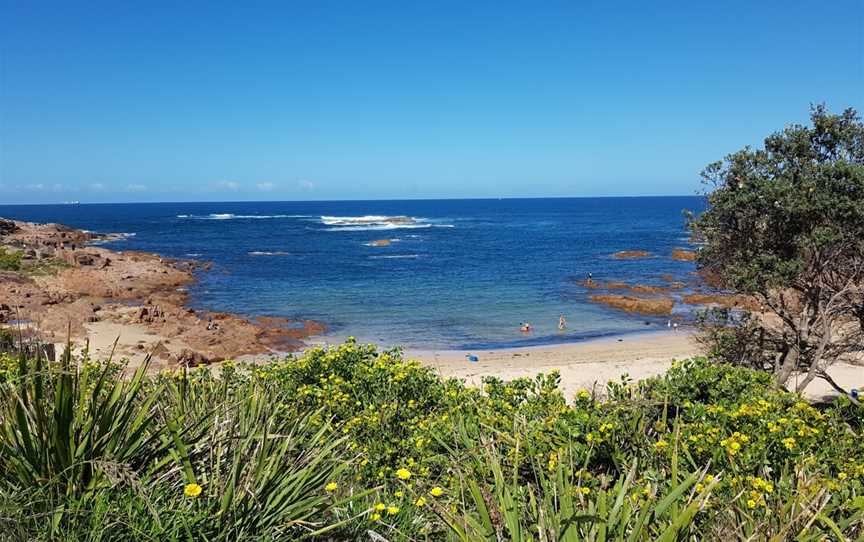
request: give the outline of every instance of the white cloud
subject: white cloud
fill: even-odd
[[[89,185],[89,189],[93,191],[101,191],[105,188],[103,183],[95,182],[97,183],[92,183]]]
[[[257,186],[258,190],[267,192],[271,191],[275,188],[275,184],[271,182],[261,182],[263,183],[259,183],[255,186]]]
[[[31,184],[25,185],[24,189],[35,191],[41,191],[45,189],[45,185],[41,183],[36,183],[38,184]]]
[[[314,183],[311,181],[307,180],[303,179],[305,180],[299,180],[297,183],[299,188],[304,191],[312,191],[315,187]]]
[[[234,181],[221,181],[217,184],[222,188],[223,188],[234,191],[238,190],[240,184]]]
[[[128,192],[142,192],[147,190],[147,186],[142,184],[130,184],[126,186],[125,190]]]

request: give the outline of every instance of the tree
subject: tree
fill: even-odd
[[[691,223],[694,233],[704,244],[697,257],[700,268],[718,279],[723,287],[755,297],[765,309],[733,325],[748,327],[723,334],[726,350],[735,339],[758,342],[731,350],[747,353],[747,360],[736,360],[774,373],[776,381],[785,387],[796,374],[798,392],[818,376],[839,389],[827,373],[827,368],[839,359],[860,358],[864,349],[864,125],[853,108],[835,116],[822,105],[811,108],[812,126],[793,125],[766,138],[762,150],[747,147],[707,167],[701,175],[712,190],[707,194],[709,208]]]

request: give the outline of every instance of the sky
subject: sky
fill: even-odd
[[[0,0],[0,203],[293,200],[642,195],[687,195],[701,191],[699,172],[706,165],[791,123],[806,123],[811,103],[824,103],[832,110],[864,107],[864,1],[669,2],[493,1],[380,2],[376,1],[182,2],[57,2]]]

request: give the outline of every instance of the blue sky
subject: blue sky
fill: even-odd
[[[693,194],[698,188],[701,167],[792,122],[805,122],[811,102],[825,102],[832,109],[864,106],[864,2],[840,0],[820,5],[809,2],[483,2],[329,2],[53,2],[0,0],[0,202],[258,200]]]

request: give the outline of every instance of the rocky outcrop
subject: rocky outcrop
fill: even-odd
[[[0,237],[14,233],[18,231],[18,227],[15,222],[10,220],[0,219]]]
[[[92,266],[95,262],[98,255],[89,254],[87,253],[79,252],[75,253],[73,258],[76,265],[81,266]]]
[[[613,258],[618,259],[633,259],[646,258],[651,257],[651,253],[647,251],[641,250],[626,250],[624,251],[619,251],[612,255]]]
[[[298,350],[303,347],[303,339],[323,331],[324,325],[311,321],[254,322],[238,315],[199,313],[187,307],[187,286],[195,280],[193,272],[203,265],[193,261],[163,258],[155,254],[133,251],[116,252],[87,243],[100,236],[59,225],[13,222],[17,230],[3,238],[3,244],[17,247],[37,261],[46,255],[71,265],[57,267],[56,272],[28,276],[20,273],[0,271],[0,301],[10,308],[1,307],[2,320],[23,319],[35,322],[47,340],[64,341],[70,334],[73,341],[82,341],[97,328],[103,329],[118,325],[135,326],[135,334],[144,329],[147,336],[167,344],[171,341],[171,361],[193,365],[244,355],[255,355]],[[144,354],[145,349],[126,345],[121,338],[118,354]],[[159,354],[161,363],[169,363],[168,355]]]
[[[212,359],[199,352],[186,348],[185,348],[175,356],[175,364],[179,367],[195,367],[203,365],[207,365],[216,361],[222,361]]]
[[[655,286],[638,284],[634,285],[628,284],[624,282],[609,281],[604,283],[595,281],[583,281],[579,283],[585,287],[593,289],[620,290],[627,290],[635,293],[648,294],[656,294],[666,292],[668,288],[660,286]]]
[[[667,315],[671,314],[674,304],[674,300],[668,297],[648,298],[642,298],[633,296],[608,294],[606,295],[593,295],[589,297],[591,301],[602,304],[631,313],[650,315]]]
[[[719,306],[727,308],[734,308],[757,311],[762,309],[759,303],[752,297],[741,295],[713,293],[695,293],[683,296],[682,301],[687,304],[694,305],[710,305]]]
[[[674,249],[671,254],[671,259],[679,261],[696,261],[696,253],[693,251],[681,249]]]

